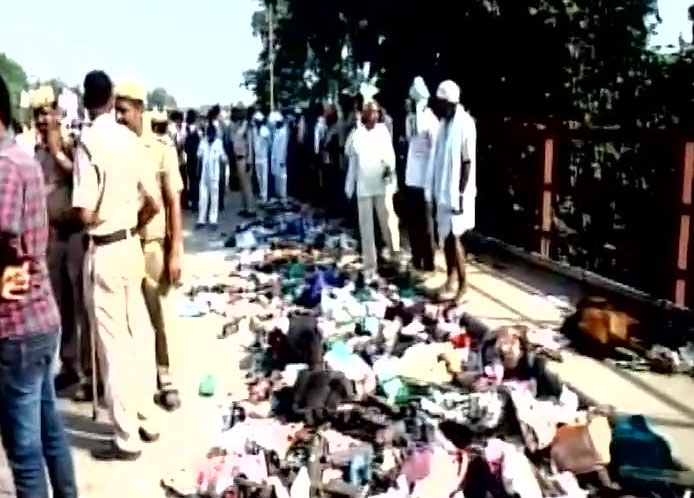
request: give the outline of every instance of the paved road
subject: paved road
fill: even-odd
[[[182,320],[180,336],[182,340],[177,352],[184,380],[182,388],[183,408],[174,414],[162,413],[162,439],[146,448],[138,462],[109,464],[94,462],[87,451],[103,439],[108,431],[105,421],[93,423],[90,418],[90,405],[79,405],[63,400],[60,406],[66,420],[73,448],[81,496],[105,498],[166,496],[159,486],[160,477],[168,469],[188,466],[207,445],[211,431],[216,425],[216,399],[202,399],[197,395],[198,383],[205,374],[212,373],[219,379],[218,393],[239,392],[242,386],[239,363],[243,357],[238,336],[221,341],[215,338],[224,322],[222,317],[212,316]],[[591,397],[627,413],[645,413],[654,421],[656,429],[668,439],[676,456],[689,467],[694,467],[694,383],[691,378],[680,376],[666,377],[655,374],[623,372],[605,363],[569,353],[564,363],[552,366],[564,379]],[[470,312],[494,326],[509,323],[525,322],[537,326],[557,327],[566,312],[553,296],[573,302],[581,295],[578,286],[562,279],[547,277],[520,265],[510,265],[501,271],[483,258],[470,268]],[[227,274],[222,234],[186,231],[185,283],[213,281]],[[0,497],[12,496],[9,475],[0,453]],[[227,212],[221,227],[233,227],[235,222]]]

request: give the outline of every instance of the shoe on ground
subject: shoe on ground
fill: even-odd
[[[204,228],[205,226],[205,224],[203,223],[196,223],[195,228],[195,230],[200,230]]]
[[[93,399],[93,392],[91,383],[85,382],[84,381],[79,383],[79,384],[73,393],[71,399],[75,402],[91,402]],[[100,395],[99,389],[97,389],[97,395]]]
[[[94,459],[101,461],[136,461],[141,455],[141,451],[132,452],[121,449],[114,441],[110,441],[107,446],[98,449],[92,450],[91,454]]]
[[[155,403],[170,412],[177,410],[181,405],[180,397],[178,391],[174,389],[163,389],[155,394]]]
[[[74,371],[70,370],[64,370],[59,373],[55,378],[54,382],[56,393],[64,390],[79,383],[80,382],[80,378]]]
[[[156,442],[159,439],[160,435],[158,432],[151,432],[143,427],[140,427],[138,431],[139,436],[142,441],[148,443]]]

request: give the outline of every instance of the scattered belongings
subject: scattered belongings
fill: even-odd
[[[355,241],[302,206],[268,204],[262,217],[242,225],[227,242],[230,251],[228,277],[213,285],[190,289],[190,303],[203,301],[227,320],[217,339],[243,338],[252,360],[246,375],[247,395],[240,399],[222,399],[215,442],[194,468],[183,468],[176,462],[161,484],[179,496],[308,498],[313,497],[447,498],[628,496],[684,496],[692,485],[687,475],[676,473],[668,445],[637,415],[610,426],[607,417],[592,407],[581,405],[577,395],[546,369],[547,358],[560,358],[563,344],[553,331],[514,326],[490,331],[473,316],[474,310],[430,301],[401,266],[368,282],[360,273]],[[628,320],[598,302],[581,307],[574,318],[575,329],[608,346],[629,339]],[[208,375],[200,384],[200,396],[220,397],[214,377]],[[191,304],[180,309],[190,314]]]

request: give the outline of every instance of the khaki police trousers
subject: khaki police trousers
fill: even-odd
[[[86,254],[86,233],[78,232],[65,237],[59,237],[56,233],[52,233],[48,245],[47,258],[50,278],[53,291],[60,311],[62,333],[61,337],[60,358],[63,371],[71,371],[83,381],[91,370],[91,348],[89,332],[89,324],[85,302],[84,269]]]
[[[89,273],[93,283],[93,316],[97,331],[97,348],[109,410],[114,424],[116,444],[125,451],[138,451],[141,444],[138,431],[141,426],[149,432],[156,432],[156,409],[153,398],[156,391],[156,376],[154,334],[142,294],[141,288],[144,275],[144,259],[139,237],[135,236],[118,242],[102,246],[91,245],[89,253]]]
[[[177,351],[174,344],[177,336],[173,293],[166,274],[165,250],[163,240],[145,241],[142,246],[145,264],[145,277],[142,285],[142,289],[151,322],[155,335],[156,359],[158,370],[159,382],[162,387],[175,385],[175,369],[171,368],[171,350]]]
[[[237,174],[239,182],[239,186],[240,190],[244,209],[249,211],[254,209],[254,199],[251,178],[252,172],[247,170],[248,166],[247,158],[240,156],[236,156],[236,162]]]

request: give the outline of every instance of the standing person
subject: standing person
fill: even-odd
[[[273,125],[273,136],[271,152],[271,170],[273,177],[273,182],[276,194],[279,199],[285,200],[287,196],[287,158],[289,139],[288,125],[286,124],[284,116],[280,112],[276,111],[271,113],[270,120]]]
[[[165,408],[172,410],[181,406],[173,378],[170,372],[170,344],[176,340],[175,318],[171,290],[180,280],[182,243],[180,196],[183,187],[179,172],[176,151],[166,129],[168,120],[165,112],[152,111],[151,115],[151,127],[143,117],[144,102],[140,100],[140,86],[135,84],[121,84],[116,87],[116,119],[139,137],[147,153],[149,172],[156,180],[158,189],[155,198],[162,206],[162,210],[140,230],[145,267],[145,277],[141,287],[155,336],[155,355],[149,361],[156,361],[158,386],[160,391],[159,399]],[[153,133],[155,127],[159,133]]]
[[[440,84],[436,94],[438,113],[442,120],[435,144],[431,162],[428,168],[425,196],[427,200],[435,202],[437,213],[438,236],[444,243],[448,278],[440,296],[442,300],[454,299],[460,302],[464,297],[467,287],[464,249],[461,236],[475,226],[476,178],[476,127],[473,119],[460,104],[460,87],[449,79]],[[454,292],[454,281],[456,275],[459,287]]]
[[[243,206],[243,210],[239,213],[243,217],[253,217],[255,206],[251,180],[252,174],[252,161],[249,148],[250,144],[250,132],[246,115],[246,110],[241,102],[232,111],[232,118],[230,126],[230,135],[235,156],[235,162],[239,183]]]
[[[153,399],[156,388],[156,371],[154,359],[154,335],[141,290],[145,269],[139,233],[160,210],[159,196],[155,178],[142,142],[132,131],[116,122],[113,115],[114,97],[111,79],[102,71],[92,71],[86,75],[84,82],[84,103],[92,122],[91,127],[83,132],[81,142],[75,153],[73,204],[83,222],[88,226],[90,245],[88,254],[89,276],[93,284],[93,311],[98,341],[97,346],[106,392],[107,403],[114,426],[115,438],[105,447],[94,450],[91,455],[100,460],[136,460],[140,455],[141,440],[152,441],[159,437],[154,426],[156,410]],[[132,102],[144,102],[145,90],[140,88],[129,91]]]
[[[233,159],[233,151],[230,151],[230,143],[227,139],[227,129],[222,112],[221,108],[219,104],[215,104],[207,113],[207,125],[216,127],[216,137],[220,139],[225,153],[229,159]],[[226,163],[218,169],[218,180],[219,184],[218,189],[218,212],[224,212],[225,197],[227,181]]]
[[[186,121],[184,145],[184,149],[186,160],[187,194],[188,207],[196,214],[198,210],[199,201],[199,175],[198,158],[197,154],[201,140],[201,136],[197,126],[198,115],[196,111],[191,109],[186,112]]]
[[[367,277],[374,277],[377,267],[377,255],[374,228],[373,211],[376,210],[380,228],[393,258],[399,253],[400,245],[398,222],[393,205],[393,196],[396,190],[395,170],[395,153],[390,135],[385,125],[379,122],[379,106],[374,100],[365,104],[362,116],[363,126],[356,128],[351,137],[347,154],[349,163],[345,188],[346,197],[351,199],[356,191],[358,206],[359,224],[364,267]]]
[[[61,370],[56,379],[56,391],[79,383],[73,399],[80,401],[88,399],[91,393],[87,375],[90,371],[91,348],[84,296],[83,268],[85,260],[85,235],[84,228],[74,215],[72,208],[72,176],[73,170],[72,149],[68,148],[62,138],[57,117],[57,103],[51,86],[44,86],[32,92],[31,105],[40,140],[36,147],[35,157],[41,166],[47,191],[47,210],[49,223],[48,268],[54,295],[60,312],[62,333],[60,350]]]
[[[0,275],[0,423],[0,433],[13,477],[17,498],[48,498],[49,494],[45,475],[49,475],[54,497],[67,498],[78,497],[73,462],[67,438],[57,408],[52,372],[60,339],[60,316],[51,288],[46,259],[49,226],[46,211],[46,194],[40,165],[23,151],[8,131],[12,121],[10,95],[5,81],[0,76]]]
[[[184,147],[185,143],[185,134],[184,117],[182,111],[176,109],[171,115],[172,125],[171,132],[173,142],[176,148],[179,164],[179,172],[181,179],[184,184],[184,190],[182,193],[181,205],[186,206],[188,201],[187,196],[187,185],[186,162],[185,151]]]
[[[46,258],[49,230],[46,208],[46,193],[40,165],[22,150],[9,131],[12,121],[10,97],[5,81],[0,76],[0,275],[0,408],[0,433],[14,481],[17,498],[48,498],[47,466],[54,497],[77,497],[77,490],[72,455],[56,405],[53,372],[60,339],[60,315],[52,292]]]
[[[206,130],[206,135],[205,139],[201,141],[197,152],[197,156],[201,163],[198,218],[196,228],[202,228],[209,222],[211,230],[216,230],[218,225],[219,191],[219,185],[220,169],[225,166],[227,159],[223,147],[221,139],[217,136],[217,128],[213,123],[209,123]]]
[[[337,217],[341,213],[344,203],[342,193],[344,184],[341,180],[341,162],[340,129],[337,108],[333,105],[327,105],[325,109],[324,119],[325,129],[321,134],[320,150],[319,183],[321,190],[321,206],[330,217]]]
[[[308,124],[305,109],[298,107],[295,110],[295,122],[292,135],[289,161],[290,169],[289,173],[292,180],[289,184],[289,190],[290,194],[303,202],[307,200],[305,196],[306,186],[308,179],[307,173],[309,165],[308,154],[306,153]]]
[[[405,174],[407,217],[410,244],[412,253],[412,262],[415,269],[427,272],[434,272],[434,245],[432,229],[433,221],[430,205],[426,202],[424,190],[426,182],[427,168],[430,161],[439,125],[438,120],[428,104],[428,100],[430,96],[427,86],[421,77],[416,77],[410,91],[410,97],[413,103],[414,111],[412,119],[408,116],[407,136],[409,143]]]
[[[269,129],[265,124],[265,116],[259,111],[253,115],[254,124],[252,133],[253,141],[252,145],[253,149],[254,167],[257,179],[260,200],[264,203],[268,201],[268,189],[269,157],[271,146],[271,138]]]

